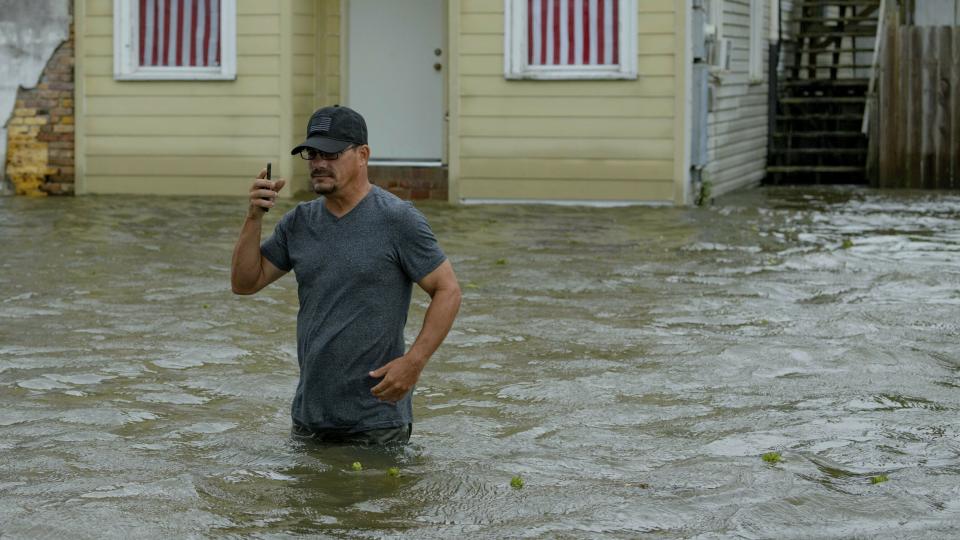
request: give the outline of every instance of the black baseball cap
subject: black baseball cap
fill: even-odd
[[[359,113],[345,106],[334,105],[316,110],[308,121],[306,140],[292,150],[291,154],[295,155],[305,148],[309,148],[328,153],[334,153],[342,151],[352,144],[362,145],[367,144],[367,130],[365,121]]]

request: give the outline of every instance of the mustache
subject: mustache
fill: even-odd
[[[333,171],[329,169],[320,167],[321,168],[312,168],[310,174],[311,178],[324,177],[334,177]]]

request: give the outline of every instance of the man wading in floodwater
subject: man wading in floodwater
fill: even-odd
[[[318,109],[308,123],[306,140],[291,151],[308,161],[312,187],[321,198],[300,204],[280,218],[273,234],[260,245],[262,218],[285,183],[285,179],[267,180],[263,169],[250,189],[250,205],[232,260],[232,289],[235,294],[254,294],[292,269],[296,274],[300,307],[296,324],[300,378],[292,405],[293,438],[335,443],[383,444],[408,442],[412,429],[412,391],[426,363],[445,338],[459,309],[461,294],[455,274],[423,215],[412,206],[369,182],[367,166],[370,155],[365,121],[358,113],[344,106]],[[409,351],[404,354],[404,331],[414,281],[432,297],[419,334]]]

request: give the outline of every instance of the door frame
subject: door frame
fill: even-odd
[[[449,153],[450,116],[449,95],[451,64],[455,59],[450,52],[450,31],[449,24],[450,2],[443,1],[442,21],[446,22],[441,30],[442,36],[441,40],[444,53],[444,65],[442,81],[442,108],[440,112],[443,123],[441,135],[441,161],[409,161],[387,160],[379,161],[375,159],[370,159],[370,165],[387,166],[444,167],[450,162]],[[343,105],[350,106],[349,79],[349,54],[350,0],[340,0],[340,37],[339,41],[340,53],[340,100]]]

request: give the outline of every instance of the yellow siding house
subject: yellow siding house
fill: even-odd
[[[693,97],[692,82],[692,0],[75,0],[76,36],[77,194],[107,193],[244,195],[252,178],[269,160],[276,176],[290,178],[295,191],[308,189],[304,164],[288,152],[301,139],[307,118],[317,107],[337,103],[354,107],[367,118],[372,148],[372,180],[397,190],[432,171],[445,184],[431,190],[454,203],[488,202],[691,203],[695,196],[691,175]],[[415,198],[427,196],[415,187],[405,193]]]

